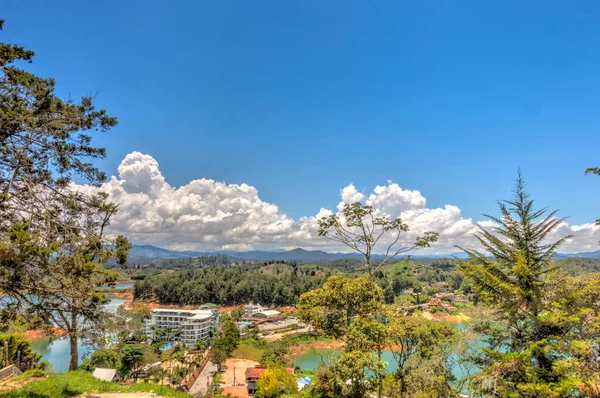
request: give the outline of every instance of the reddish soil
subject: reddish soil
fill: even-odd
[[[109,292],[105,293],[106,297],[115,298],[129,299],[133,299],[133,294],[134,293],[125,291],[126,292]]]
[[[26,341],[30,341],[34,339],[51,335],[52,336],[61,336],[66,333],[66,329],[57,328],[53,328],[50,333],[44,329],[37,329],[25,331],[20,333]]]
[[[244,310],[244,309],[243,305],[239,305],[235,306],[232,306],[218,307],[218,311],[221,313],[230,312],[236,310]]]

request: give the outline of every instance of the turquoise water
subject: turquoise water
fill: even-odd
[[[58,372],[64,372],[68,371],[70,350],[68,338],[64,336],[59,338],[51,339],[48,337],[44,337],[32,340],[31,344],[34,351],[42,355],[42,360],[47,360],[52,366],[53,371]],[[104,307],[110,312],[115,312],[120,305],[129,300],[127,299],[114,298]],[[79,352],[79,362],[93,351],[92,347],[87,346],[81,343],[78,344]]]
[[[294,366],[302,370],[314,370],[324,360],[326,364],[331,362],[341,355],[342,351],[340,350],[321,349],[319,350],[312,350],[303,354],[296,356],[293,361]],[[398,367],[398,365],[391,351],[384,351],[382,354],[382,360],[388,363],[386,371],[390,373],[396,371]],[[453,375],[458,378],[464,376],[460,368],[456,367],[451,370]]]
[[[112,288],[117,289],[122,289],[129,288],[133,286],[134,282],[126,282],[124,283],[119,283],[115,284]]]

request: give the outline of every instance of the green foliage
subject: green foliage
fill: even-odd
[[[220,370],[227,358],[229,358],[238,346],[240,341],[240,333],[232,319],[226,319],[222,328],[222,332],[213,339],[211,343],[211,351],[210,355],[212,362],[216,364]]]
[[[24,340],[22,335],[18,334],[0,334],[0,349],[2,349],[1,362],[3,364],[11,365],[16,365],[20,370],[24,371],[37,367],[41,356],[33,351],[30,343]]]
[[[87,393],[138,392],[152,392],[162,397],[183,398],[190,397],[187,394],[154,384],[146,383],[139,383],[123,386],[118,383],[106,382],[95,379],[90,373],[82,371],[72,371],[67,373],[53,374],[42,380],[38,381],[34,381],[19,389],[7,392],[1,392],[0,397],[5,398],[56,398],[75,397]]]
[[[140,369],[144,363],[144,359],[146,351],[145,347],[140,344],[132,344],[130,345],[126,345],[123,349],[121,359],[121,366],[119,371],[122,375],[126,375],[131,374],[136,382],[139,374]]]
[[[164,304],[174,303],[186,305],[194,305],[212,302],[221,305],[231,305],[254,302],[266,305],[294,305],[300,295],[323,284],[327,277],[318,275],[314,276],[291,272],[283,272],[277,275],[269,274],[262,274],[242,267],[228,268],[209,267],[198,269],[191,269],[150,277],[137,281],[134,286],[134,298],[139,299],[154,297]]]
[[[92,96],[83,97],[79,102],[59,98],[55,92],[55,80],[48,78],[42,78],[16,66],[18,61],[31,62],[34,53],[15,45],[0,43],[0,221],[0,293],[19,302],[21,315],[43,321],[48,327],[57,326],[68,330],[71,353],[70,369],[77,368],[77,342],[80,337],[93,338],[93,334],[101,329],[106,314],[102,312],[103,296],[95,287],[116,281],[116,275],[105,270],[100,264],[116,257],[117,263],[126,262],[128,243],[124,237],[117,237],[115,251],[111,250],[103,233],[116,209],[116,205],[108,202],[106,193],[90,194],[73,189],[70,184],[72,178],[78,177],[96,186],[107,178],[91,161],[105,157],[105,150],[92,145],[91,131],[106,131],[116,124],[116,119],[95,108]]]
[[[556,212],[548,213],[546,209],[536,210],[525,189],[523,179],[519,176],[513,200],[500,203],[501,217],[489,217],[497,224],[491,231],[483,230],[476,237],[491,256],[468,250],[469,260],[459,260],[459,265],[485,303],[496,310],[496,318],[474,326],[485,336],[486,346],[475,360],[482,370],[471,378],[472,385],[481,393],[525,397],[557,397],[584,396],[591,393],[594,383],[598,384],[598,376],[590,378],[599,357],[598,344],[598,301],[591,298],[600,285],[596,276],[580,280],[557,276],[557,265],[551,260],[557,249],[568,237],[550,243],[547,239],[562,221],[555,217]]]
[[[454,379],[449,365],[452,354],[455,348],[455,340],[457,333],[448,323],[433,321],[417,316],[392,317],[387,327],[387,333],[388,343],[398,367],[394,373],[386,376],[384,387],[386,397],[436,397],[452,396],[457,393],[451,383]]]
[[[286,366],[291,365],[291,361],[288,355],[289,353],[290,345],[289,341],[281,339],[270,343],[269,344],[266,349],[263,353],[260,359],[260,362],[266,364],[276,366]]]
[[[113,350],[109,349],[100,349],[93,352],[90,357],[90,365],[95,368],[97,367],[102,368],[111,368],[118,369],[121,365],[121,357],[119,353]]]
[[[383,300],[383,291],[377,286],[373,286],[366,278],[346,278],[332,275],[322,287],[306,293],[301,296],[298,305],[298,316],[304,322],[312,324],[314,328],[332,336],[338,338],[344,335],[355,316],[373,313],[380,308]]]
[[[232,353],[232,357],[239,358],[248,359],[262,362],[261,358],[265,350],[269,345],[263,340],[257,340],[253,338],[245,338],[239,345]]]
[[[217,367],[220,370],[227,359],[234,350],[230,351],[230,347],[228,347],[224,339],[220,337],[216,337],[212,342],[211,346],[210,357],[211,360]]]
[[[257,398],[273,398],[280,397],[285,394],[289,394],[297,392],[297,386],[295,378],[286,371],[284,367],[276,366],[268,368],[262,376],[257,380],[257,390],[254,396]]]

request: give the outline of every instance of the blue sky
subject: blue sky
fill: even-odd
[[[496,211],[494,201],[507,197],[520,166],[538,202],[558,209],[574,223],[588,223],[600,216],[600,179],[582,174],[587,167],[600,165],[600,50],[600,3],[592,1],[502,1],[435,1],[250,1],[4,1],[1,15],[6,21],[0,40],[32,48],[37,53],[31,71],[56,78],[60,94],[75,97],[98,90],[97,103],[119,118],[119,126],[96,141],[109,151],[101,166],[113,175],[124,156],[135,150],[153,156],[170,185],[179,186],[200,177],[255,186],[262,200],[277,204],[281,211],[295,218],[316,214],[321,207],[333,208],[338,203],[340,189],[351,183],[367,191],[390,180],[426,196],[428,207],[459,205],[464,216],[482,220],[481,213]]]

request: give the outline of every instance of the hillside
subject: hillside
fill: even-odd
[[[45,377],[32,377],[26,373],[17,378],[25,385],[15,390],[5,391],[0,390],[0,398],[55,398],[74,397],[86,393],[147,393],[143,395],[129,395],[141,398],[152,397],[161,397],[184,398],[190,396],[184,393],[176,391],[166,387],[148,383],[140,383],[124,386],[118,383],[101,381],[94,378],[90,373],[82,371],[74,371],[74,372],[51,374]]]

